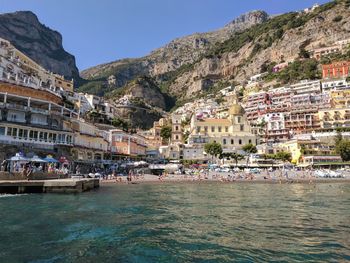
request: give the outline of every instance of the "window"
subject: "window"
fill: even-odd
[[[175,130],[178,131],[179,129],[179,127],[177,126],[175,126]]]
[[[231,145],[235,144],[234,143],[234,140],[232,138],[231,140]]]
[[[241,124],[240,127],[240,131],[244,131],[244,124]]]
[[[201,129],[201,127],[199,126],[197,126],[197,133],[200,133]]]
[[[55,143],[56,142],[57,136],[57,134],[52,134],[52,139]]]
[[[179,138],[178,134],[177,136],[176,134],[175,139],[178,140]]]
[[[237,118],[237,122],[240,123],[241,123],[241,117],[239,115]]]
[[[33,131],[33,139],[37,139],[38,137],[38,131]]]
[[[56,119],[52,119],[52,127],[57,128],[58,126],[58,121]]]
[[[208,126],[205,126],[204,129],[204,130],[207,134],[208,130]]]
[[[0,135],[5,135],[5,127],[0,127]]]
[[[19,134],[18,135],[20,139],[21,137],[22,139],[23,135],[24,130],[23,129],[19,129]]]
[[[243,144],[242,143],[242,140],[240,138],[239,140],[239,145]]]
[[[12,128],[8,127],[7,134],[9,136],[17,137],[17,128]]]
[[[227,142],[226,139],[223,139],[223,143],[225,146]]]
[[[225,132],[228,133],[229,128],[226,126],[225,128]]]
[[[253,143],[252,142],[251,138],[250,140],[249,138],[249,144]]]
[[[12,136],[12,129],[13,128],[9,127],[7,129],[7,136]]]
[[[213,126],[211,126],[211,132],[215,132],[215,127]]]
[[[222,127],[220,125],[218,128],[218,132],[222,133],[220,132],[222,132]]]

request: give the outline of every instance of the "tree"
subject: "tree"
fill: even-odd
[[[250,154],[258,152],[257,151],[257,150],[256,146],[251,143],[247,144],[242,147],[242,149],[247,155],[247,161],[246,166],[248,166],[250,155]]]
[[[350,161],[350,140],[341,139],[336,146],[336,151],[341,157],[344,162],[346,161]]]
[[[122,130],[127,131],[129,130],[130,126],[130,124],[126,121],[120,118],[114,118],[112,121],[112,125],[115,127],[121,128]]]
[[[212,160],[213,162],[213,157],[216,157],[221,155],[223,151],[222,148],[222,147],[219,143],[213,142],[214,143],[209,143],[205,144],[204,148],[205,152],[212,156]]]
[[[278,159],[284,162],[291,161],[292,157],[290,153],[289,152],[281,151],[282,152],[278,152],[276,155],[276,159]]]
[[[171,137],[172,128],[169,126],[165,126],[164,128],[163,126],[160,132],[160,136],[162,137],[163,141],[169,140]]]
[[[243,160],[244,158],[244,156],[240,154],[236,153],[231,153],[230,156],[234,161],[235,159],[235,165],[237,168],[238,162],[239,160]]]
[[[334,141],[336,149],[337,150],[338,145],[342,142],[343,138],[342,134],[340,129],[337,129],[337,133],[334,139]]]
[[[299,55],[300,58],[310,58],[310,53],[306,50],[304,48],[300,48]]]

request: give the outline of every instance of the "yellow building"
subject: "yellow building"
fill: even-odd
[[[241,148],[244,145],[249,143],[256,144],[257,140],[256,136],[251,132],[251,128],[246,118],[244,110],[240,105],[236,104],[231,107],[228,112],[229,117],[226,119],[203,119],[205,120],[198,119],[194,116],[192,117],[191,124],[191,133],[189,139],[190,144],[201,144],[211,142],[216,142],[221,144],[223,148],[226,152],[234,151]]]
[[[106,153],[107,153],[109,145],[107,138],[107,134],[103,131],[98,129],[95,125],[78,120],[72,120],[72,128],[74,132],[74,147],[72,150],[72,155],[76,161],[80,161],[91,162],[98,160],[103,160]]]
[[[318,112],[321,128],[322,129],[333,129],[331,130],[338,128],[350,128],[350,108],[335,108],[331,109],[327,109],[319,110],[319,112]]]
[[[292,157],[292,163],[299,164],[300,161],[303,156],[312,155],[329,155],[333,152],[332,146],[322,142],[319,140],[313,139],[309,138],[311,139],[296,139],[292,140],[282,143],[280,143],[279,148],[280,148],[285,151],[291,153]]]
[[[65,79],[64,76],[62,76],[55,74],[55,86],[62,89],[63,90],[71,92],[73,92],[74,85],[73,80],[70,81]]]
[[[31,71],[37,73],[40,71],[46,71],[45,69],[33,60],[23,53],[17,49],[13,47],[12,49],[11,47],[9,54],[12,58],[12,59],[16,59],[20,61],[21,62],[23,67],[24,67],[29,71]]]
[[[346,90],[335,90],[330,92],[332,107],[337,108],[350,108],[350,90],[348,89]]]

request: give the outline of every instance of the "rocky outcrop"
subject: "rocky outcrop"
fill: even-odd
[[[143,102],[146,106],[155,107],[159,108],[164,110],[166,107],[166,103],[165,98],[161,91],[160,92],[159,88],[153,80],[149,77],[140,77],[129,83],[128,84],[124,89],[123,95],[129,95],[132,99],[136,99]]]
[[[45,68],[55,73],[63,75],[67,78],[72,78],[79,79],[79,72],[76,66],[74,56],[65,51],[62,45],[62,37],[60,33],[51,29],[40,23],[36,15],[29,11],[21,11],[19,12],[0,14],[0,37],[8,40],[17,48]]]

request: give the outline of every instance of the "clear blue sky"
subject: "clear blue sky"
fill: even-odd
[[[204,32],[220,28],[239,15],[252,10],[264,10],[270,14],[276,14],[303,9],[312,5],[316,2],[321,3],[329,2],[325,0],[188,0],[0,0],[0,12],[4,13],[22,10],[31,10],[38,16],[40,21],[49,27],[62,33],[64,48],[69,52],[75,55],[79,71],[92,66],[122,58],[142,56],[176,38],[196,32]]]

